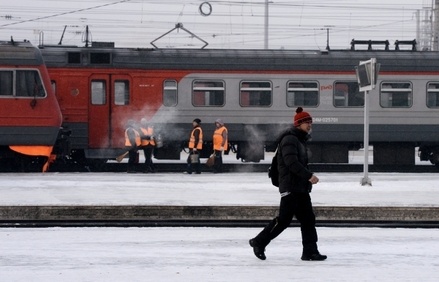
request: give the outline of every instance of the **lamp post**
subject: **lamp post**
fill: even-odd
[[[369,157],[369,95],[369,91],[374,89],[376,84],[377,76],[378,78],[379,66],[376,62],[376,58],[372,58],[367,61],[361,61],[356,69],[357,78],[359,85],[359,91],[364,91],[364,138],[363,142],[364,146],[364,166],[363,170],[364,174],[361,180],[361,185],[364,186],[366,185],[371,186],[372,184],[371,180],[368,175]]]

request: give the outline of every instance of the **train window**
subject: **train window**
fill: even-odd
[[[111,62],[111,54],[109,53],[90,53],[90,63],[93,64],[110,64]]]
[[[287,97],[287,107],[308,106],[317,106],[319,97],[319,87],[317,82],[290,81],[288,83],[286,99]]]
[[[16,70],[16,91],[15,95],[22,97],[45,97],[46,93],[42,83],[42,81],[38,71],[32,70]]]
[[[0,96],[12,96],[13,94],[13,72],[11,71],[0,71]]]
[[[15,71],[0,71],[0,96],[33,97],[31,98],[40,97],[46,97],[46,92],[43,86],[41,78],[39,72],[35,70],[17,70]],[[15,88],[14,85],[14,74],[15,76]]]
[[[173,80],[165,80],[163,86],[163,105],[168,107],[172,107],[177,105],[177,81]]]
[[[79,52],[68,52],[68,64],[80,64],[81,62],[81,53]]]
[[[225,83],[222,81],[212,81],[196,80],[193,83],[192,100],[193,106],[220,106],[224,105],[225,97]]]
[[[129,104],[130,96],[130,92],[129,81],[123,80],[118,80],[114,82],[114,101],[115,105],[127,105]]]
[[[243,107],[256,107],[261,106],[266,107],[271,105],[272,101],[272,87],[271,82],[267,81],[242,81],[240,84],[240,105]]]
[[[439,82],[431,82],[427,84],[427,107],[432,108],[439,108]]]
[[[381,107],[386,108],[397,108],[412,107],[412,94],[413,96],[412,84],[409,82],[382,82],[380,90],[380,103]]]
[[[102,105],[106,104],[106,81],[104,80],[95,80],[91,82],[91,103],[94,105]]]
[[[344,81],[342,82],[335,82],[334,88],[333,99],[333,103],[335,107],[364,107],[364,92],[359,92],[359,86],[357,81]]]

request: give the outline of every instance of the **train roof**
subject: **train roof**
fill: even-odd
[[[35,65],[43,65],[43,60],[41,54],[38,48],[34,46],[28,41],[18,42],[11,40],[9,41],[0,41],[0,65],[26,65],[30,66]]]
[[[375,57],[381,65],[380,71],[401,71],[408,72],[413,71],[434,72],[439,71],[439,52],[396,50],[389,51],[381,50],[333,50],[327,51],[313,50],[235,49],[156,49],[126,48],[104,48],[61,46],[45,46],[40,48],[47,65],[55,67],[105,67],[151,69],[207,70],[232,71],[283,71],[287,70],[294,71],[353,71],[360,61],[365,61]]]

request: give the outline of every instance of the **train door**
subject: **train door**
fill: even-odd
[[[123,147],[124,143],[123,127],[126,120],[126,116],[129,111],[125,107],[129,105],[130,95],[130,77],[126,75],[93,74],[90,78],[90,94],[89,117],[89,148],[96,148],[104,149],[115,148],[119,148]]]
[[[90,78],[90,90],[89,113],[88,127],[89,143],[89,148],[95,149],[100,148],[108,148],[110,145],[110,91],[111,91],[110,84],[110,75],[93,74]]]

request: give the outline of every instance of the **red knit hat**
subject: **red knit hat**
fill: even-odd
[[[309,113],[305,112],[302,107],[298,107],[296,110],[296,114],[294,117],[294,126],[296,126],[296,127],[305,122],[313,123],[312,122],[312,118]]]

